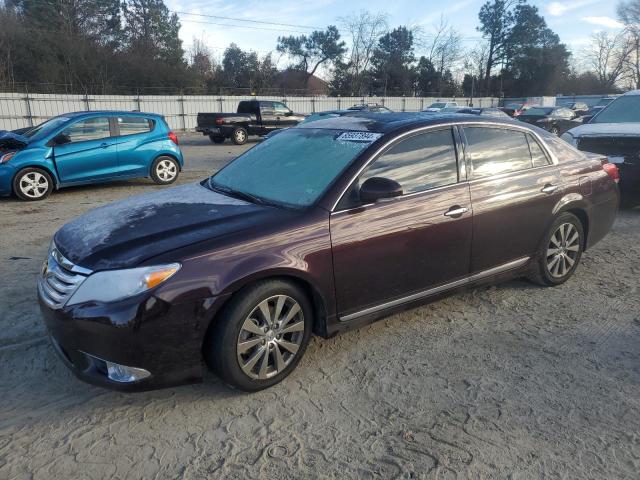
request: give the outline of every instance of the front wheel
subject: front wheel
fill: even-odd
[[[551,134],[559,135],[560,133],[559,127],[555,125],[552,125],[549,130]]]
[[[529,278],[536,283],[547,286],[559,285],[565,282],[573,275],[580,261],[584,245],[584,230],[581,222],[576,216],[570,213],[564,213],[557,218],[546,237],[541,252],[533,266]]]
[[[173,183],[178,177],[180,167],[176,160],[167,156],[161,156],[156,159],[153,164],[151,170],[151,177],[156,184],[165,185]]]
[[[248,138],[248,134],[246,130],[246,129],[239,127],[233,130],[232,135],[231,137],[234,144],[238,145],[242,145],[246,143]]]
[[[237,293],[209,331],[203,347],[204,358],[209,368],[219,375],[225,383],[235,388],[249,392],[262,390],[278,383],[291,373],[302,357],[311,335],[313,316],[313,309],[305,292],[294,284],[280,280],[267,280],[255,284]]]
[[[22,170],[14,177],[13,184],[13,190],[17,197],[26,201],[35,201],[44,199],[49,196],[53,189],[53,181],[49,173],[42,169],[29,167]]]

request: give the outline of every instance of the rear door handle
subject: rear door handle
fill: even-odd
[[[541,192],[549,194],[554,193],[558,188],[558,186],[557,185],[547,184],[541,189]]]
[[[454,206],[444,213],[444,215],[448,217],[457,218],[461,216],[469,211],[467,207]]]

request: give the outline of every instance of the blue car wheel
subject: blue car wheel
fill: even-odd
[[[54,183],[49,173],[41,169],[29,167],[18,172],[14,178],[13,183],[13,190],[17,197],[22,200],[31,201],[35,201],[44,199],[49,196],[53,189]]]
[[[178,162],[174,159],[168,156],[159,156],[153,163],[151,170],[151,177],[155,183],[162,185],[167,185],[172,183],[177,179],[180,168]]]

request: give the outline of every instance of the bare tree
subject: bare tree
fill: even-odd
[[[352,88],[354,92],[360,93],[362,89],[364,77],[364,73],[368,70],[374,50],[377,44],[379,38],[388,32],[387,13],[373,13],[363,10],[358,13],[354,13],[345,17],[339,18],[340,25],[348,32],[350,40],[350,53],[347,65],[347,70],[352,79]]]
[[[489,44],[486,42],[481,42],[465,52],[463,61],[464,73],[475,77],[479,82],[483,81],[486,70],[486,66],[488,58]]]
[[[627,64],[629,55],[629,46],[624,32],[619,33],[614,35],[607,32],[599,32],[592,35],[592,43],[585,53],[585,58],[588,64],[595,72],[603,88],[611,88],[624,78],[625,72],[625,68]]]
[[[617,12],[618,19],[625,25],[625,31],[628,53],[625,64],[625,69],[633,88],[640,89],[640,0],[631,0],[626,2],[622,2],[618,5]]]

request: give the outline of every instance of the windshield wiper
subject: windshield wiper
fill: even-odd
[[[217,184],[210,180],[209,184],[211,189],[228,195],[237,198],[248,201],[252,203],[260,204],[265,205],[273,205],[273,204],[257,196],[228,187]]]

